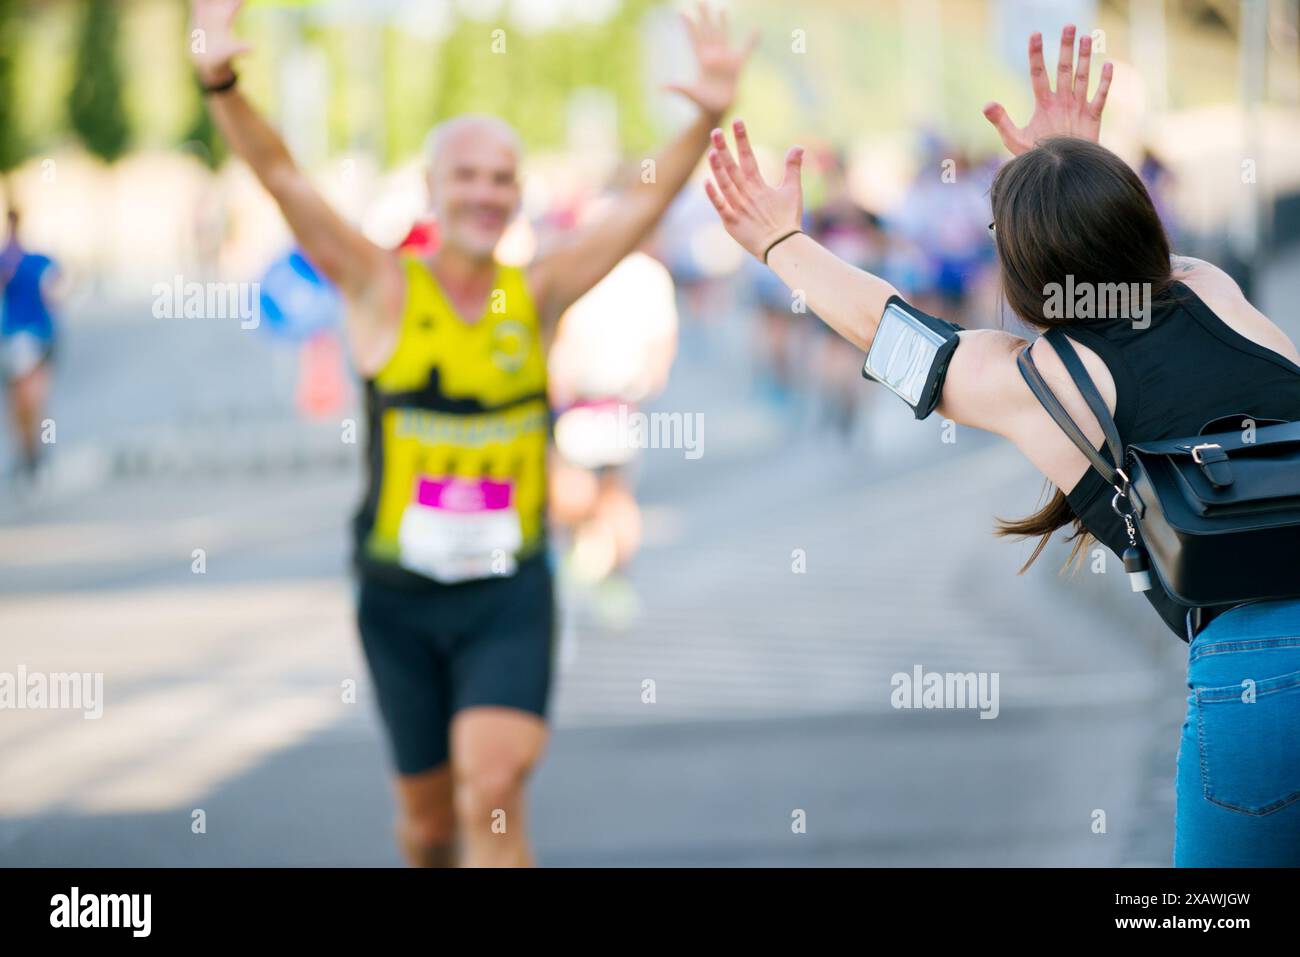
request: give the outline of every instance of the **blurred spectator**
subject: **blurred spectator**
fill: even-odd
[[[423,256],[430,256],[436,251],[438,243],[438,231],[437,224],[432,218],[416,219],[397,248],[400,252]]]
[[[1149,148],[1145,148],[1139,170],[1139,174],[1151,197],[1152,201],[1170,239],[1171,248],[1178,249],[1181,243],[1181,225],[1175,212],[1174,193],[1176,186],[1176,179],[1171,169]]]
[[[611,273],[566,311],[559,324],[548,362],[551,402],[556,414],[550,495],[552,520],[572,536],[565,571],[580,584],[596,586],[596,611],[609,626],[626,627],[639,612],[639,602],[624,572],[641,544],[641,518],[629,474],[639,453],[634,438],[622,428],[642,403],[664,389],[675,353],[678,321],[673,281],[667,269],[643,247],[620,262]]]
[[[313,266],[301,249],[295,246],[289,253],[273,262],[262,277],[260,284],[260,307],[267,330],[275,337],[298,345],[294,399],[299,413],[308,418],[332,417],[344,408],[349,394],[345,356],[339,338],[343,314],[343,301],[333,284]]]
[[[822,204],[806,218],[806,228],[815,239],[840,258],[854,266],[878,274],[882,273],[888,256],[888,243],[879,218],[856,203],[849,190],[844,160],[839,154],[827,153],[822,157],[824,184]],[[860,402],[869,394],[864,388],[860,373],[863,357],[859,349],[832,331],[829,326],[809,315],[799,317],[816,339],[816,360],[821,372],[813,380],[821,393],[822,421],[830,426],[844,439],[848,438],[855,423]]]
[[[0,288],[3,292],[0,320],[0,355],[12,425],[19,448],[21,473],[29,483],[35,484],[41,467],[44,442],[41,435],[42,421],[52,385],[51,370],[55,348],[56,336],[54,309],[60,295],[59,268],[51,257],[27,251],[19,239],[20,213],[13,207],[8,210],[6,243],[0,253]]]
[[[974,316],[968,315],[968,297],[974,284],[993,261],[994,250],[988,239],[987,225],[991,218],[991,208],[987,195],[988,183],[979,169],[973,168],[963,153],[932,139],[927,145],[927,155],[896,216],[896,224],[906,237],[927,253],[928,269],[915,293],[917,306],[927,311],[967,325],[975,324]]]

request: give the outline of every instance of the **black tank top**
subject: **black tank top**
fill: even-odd
[[[1281,355],[1252,342],[1227,326],[1187,285],[1176,281],[1168,293],[1152,305],[1150,327],[1137,330],[1129,319],[1097,320],[1064,328],[1068,336],[1097,353],[1114,379],[1116,390],[1115,423],[1123,444],[1196,435],[1211,421],[1224,416],[1300,421],[1300,366]],[[1067,495],[1067,502],[1089,532],[1118,556],[1127,545],[1123,522],[1110,506],[1114,490],[1091,468]],[[1180,636],[1186,635],[1186,607],[1175,602],[1152,575],[1152,588],[1145,594],[1165,622]],[[1098,451],[1107,462],[1114,464],[1104,441]],[[1237,423],[1216,431],[1230,431]]]

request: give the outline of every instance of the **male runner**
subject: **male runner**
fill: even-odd
[[[239,0],[193,0],[194,24],[206,41],[193,57],[221,134],[272,194],[305,252],[339,287],[348,305],[347,334],[354,364],[367,384],[370,486],[356,521],[360,632],[398,771],[399,841],[410,864],[531,865],[523,818],[525,781],[543,751],[553,624],[553,590],[544,544],[545,457],[547,434],[544,349],[556,319],[650,233],[709,145],[709,132],[732,103],[741,68],[755,41],[735,50],[728,43],[725,21],[703,7],[687,23],[700,74],[693,85],[671,87],[697,104],[699,116],[655,158],[653,182],[638,182],[602,217],[522,270],[497,263],[493,250],[520,206],[519,143],[509,125],[488,116],[461,116],[442,123],[429,136],[427,180],[441,239],[436,252],[425,259],[380,249],[325,204],[276,134],[240,94],[230,60],[249,49],[231,33]]]

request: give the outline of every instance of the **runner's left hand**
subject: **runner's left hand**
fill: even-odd
[[[691,85],[671,84],[665,88],[689,98],[711,117],[720,118],[734,102],[739,75],[746,61],[758,43],[757,31],[753,32],[741,48],[732,48],[728,39],[727,12],[714,13],[701,1],[696,17],[682,16],[689,32],[698,67],[698,77]]]

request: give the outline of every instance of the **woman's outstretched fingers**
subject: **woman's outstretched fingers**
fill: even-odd
[[[1057,96],[1066,96],[1070,94],[1074,73],[1074,57],[1075,25],[1067,24],[1062,30],[1058,63],[1058,77],[1056,85]]]
[[[745,176],[757,179],[761,179],[757,162],[742,119],[737,119],[732,123],[740,169]]]
[[[1091,35],[1086,34],[1080,38],[1078,60],[1074,76],[1073,96],[1076,104],[1086,104],[1090,75]]]
[[[721,217],[726,223],[734,222],[737,218],[735,212],[721,195],[711,179],[706,178],[704,183],[706,194]]]
[[[1005,146],[1015,153],[1019,144],[1019,131],[1010,118],[1004,107],[998,102],[989,102],[983,109],[983,114],[997,130]]]
[[[1100,120],[1113,75],[1113,64],[1108,62],[1103,65],[1100,82],[1096,93],[1088,106],[1089,111],[1095,119]]]
[[[742,185],[743,181],[740,170],[726,143],[724,134],[719,128],[712,131],[712,140],[714,151],[718,156],[718,161],[739,189]]]
[[[1031,84],[1036,102],[1041,103],[1046,103],[1050,96],[1051,90],[1046,74],[1043,52],[1043,42],[1041,33],[1036,32],[1030,35],[1029,46],[1029,60]]]
[[[801,176],[801,168],[804,152],[803,147],[796,145],[789,150],[786,157],[784,177],[781,185],[783,186],[792,181],[799,183]]]
[[[715,148],[709,150],[708,157],[713,174],[722,195],[730,205],[738,209],[743,208],[741,192],[731,173],[724,164],[722,158],[723,153]]]

